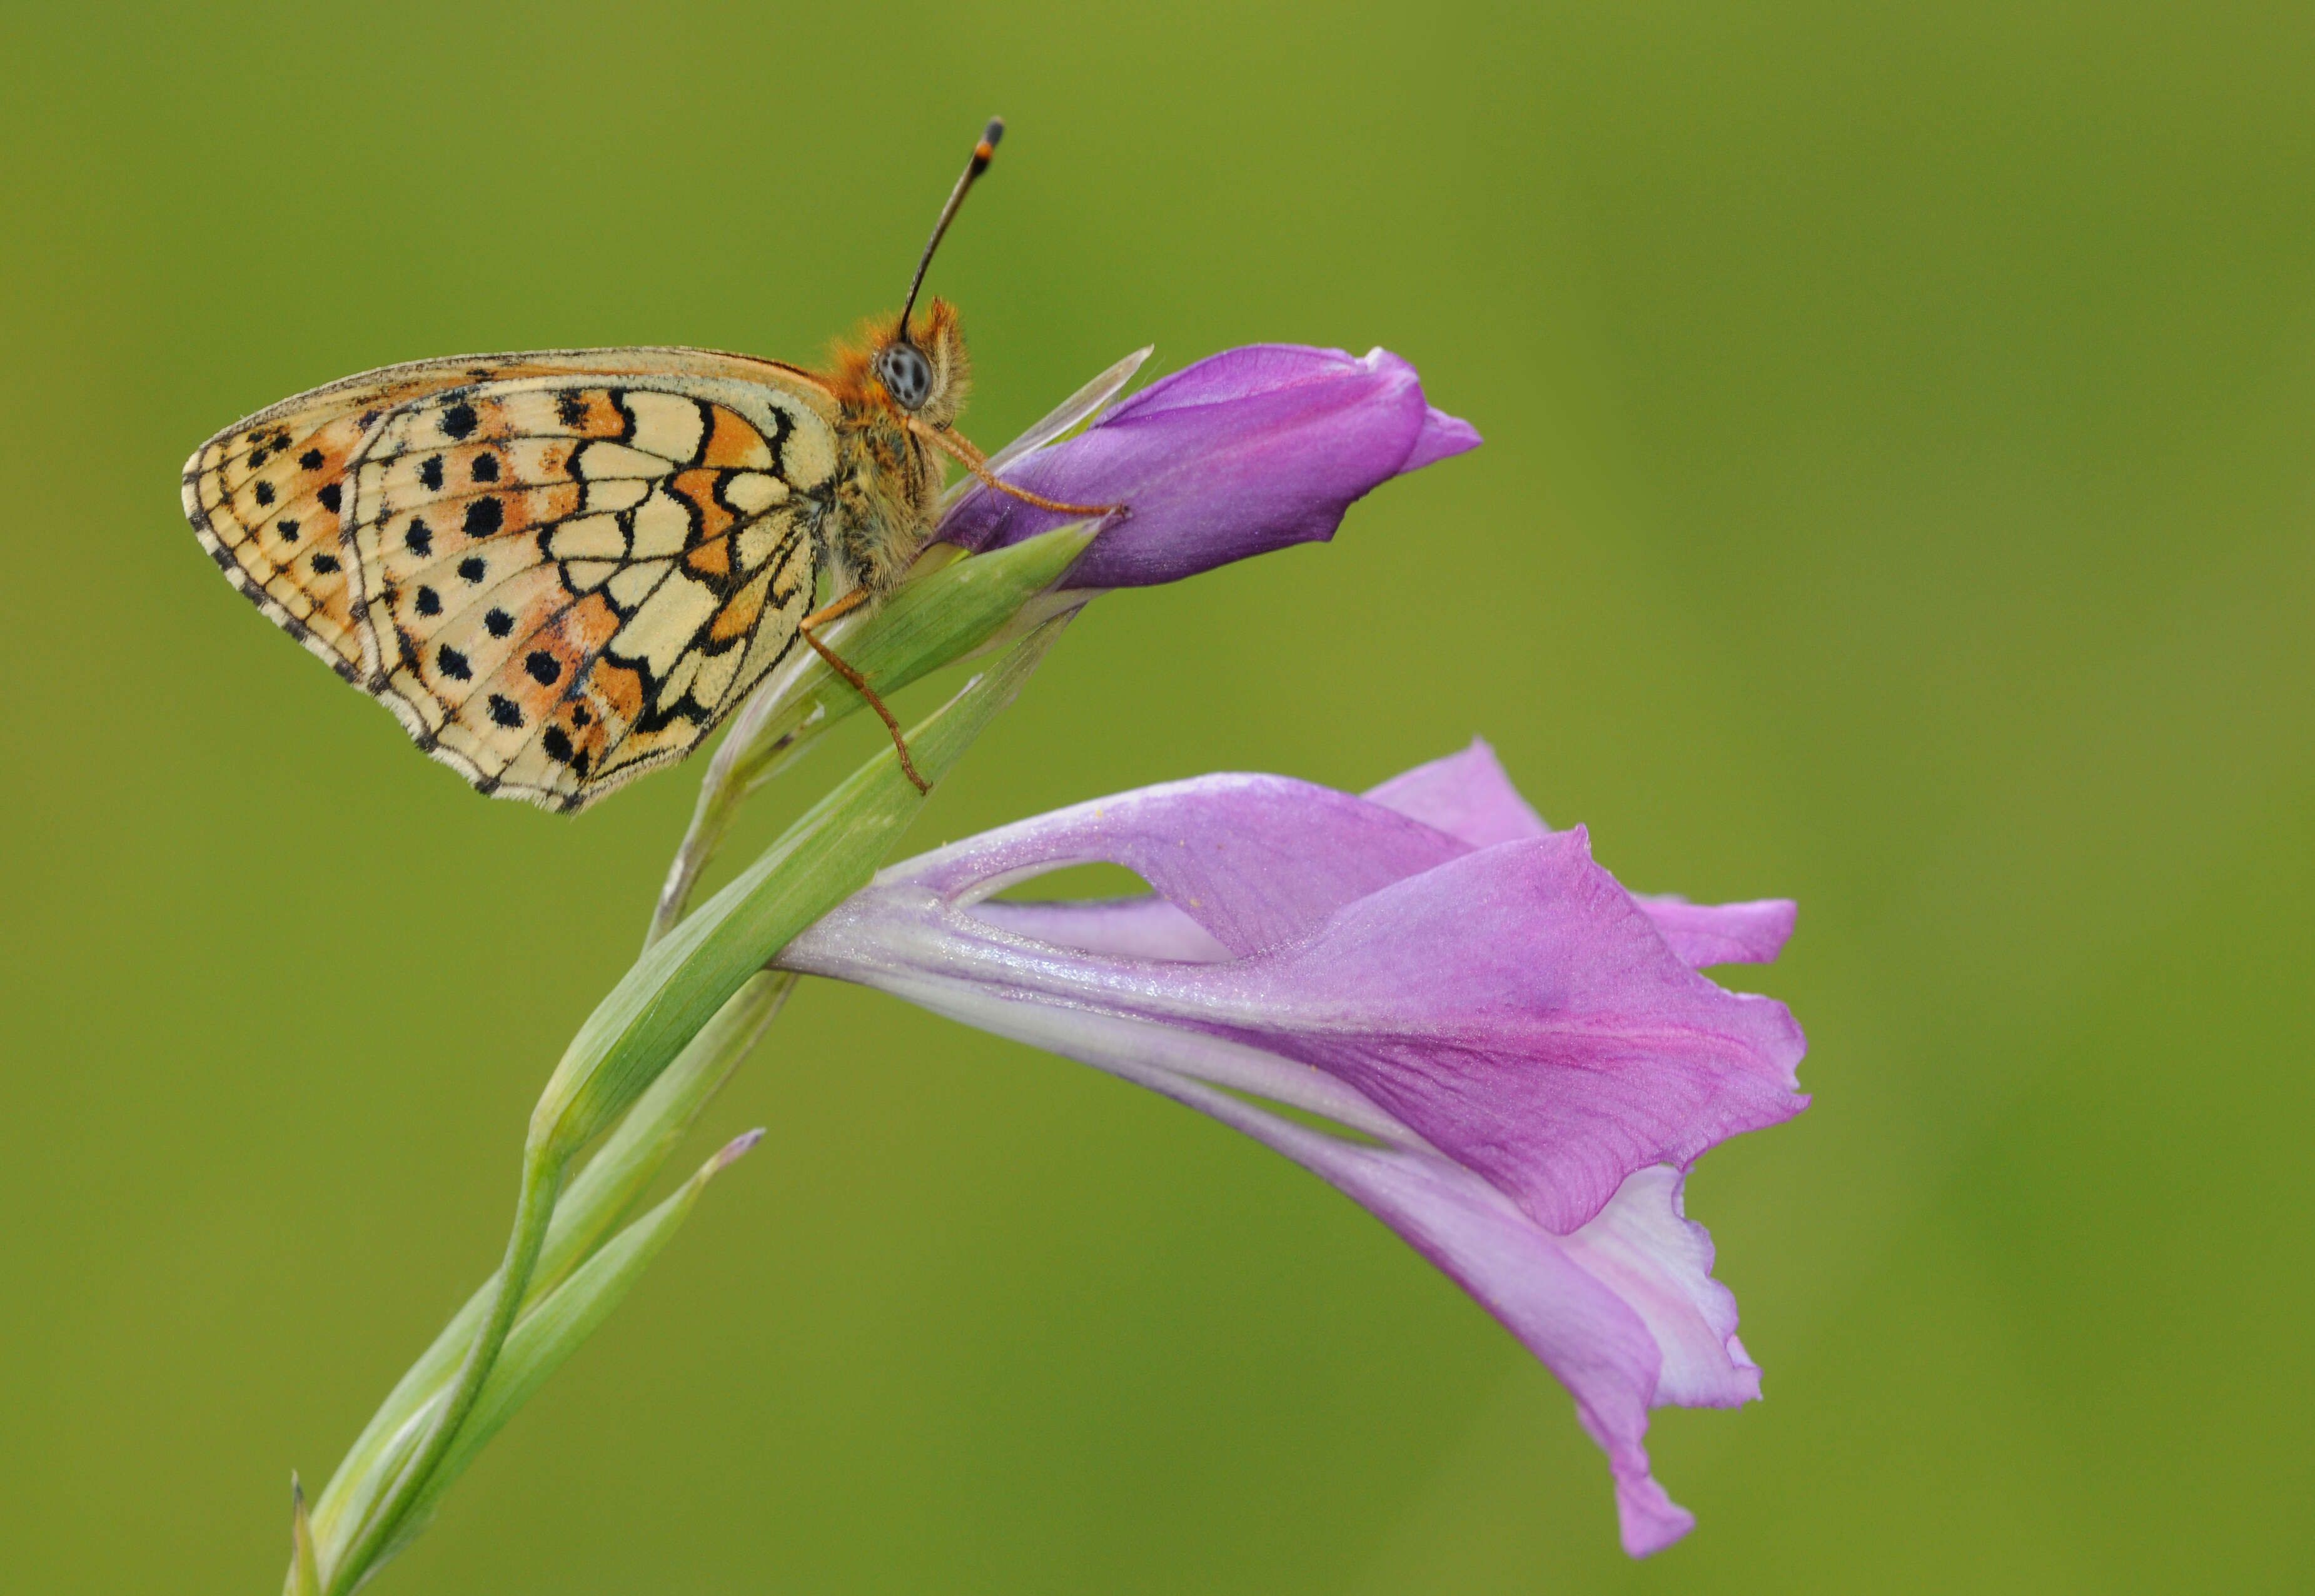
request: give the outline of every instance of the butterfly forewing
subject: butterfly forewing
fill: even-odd
[[[483,789],[573,810],[637,774],[685,754],[785,654],[812,598],[825,488],[836,465],[831,405],[820,384],[788,367],[698,351],[637,350],[468,359],[376,372],[286,403],[211,440],[187,466],[186,510],[213,554],[268,615],[394,710],[415,740]]]

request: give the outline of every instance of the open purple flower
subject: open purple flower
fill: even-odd
[[[1329,538],[1350,504],[1388,479],[1478,446],[1471,425],[1429,406],[1413,366],[1380,348],[1363,357],[1299,345],[1255,345],[1234,349],[1197,362],[1119,403],[1079,435],[1001,469],[1005,481],[1047,498],[1078,504],[1124,503],[1130,512],[1104,529],[1062,583],[1077,589],[1148,585],[1172,581],[1288,544]],[[1069,519],[980,486],[965,495],[945,518],[936,537],[975,552],[1013,545]]]
[[[1806,1104],[1793,1074],[1805,1042],[1782,1004],[1725,990],[1694,971],[1699,962],[1773,959],[1794,922],[1784,901],[1707,907],[1633,897],[1592,860],[1583,831],[1552,832],[1518,796],[1483,743],[1357,797],[1273,776],[1217,776],[1128,793],[1004,828],[895,865],[788,946],[780,966],[874,985],[952,1017],[1080,1060],[1196,1107],[1294,1159],[1362,1203],[1490,1310],[1567,1385],[1614,1474],[1625,1549],[1645,1556],[1693,1526],[1651,1477],[1643,1440],[1652,1405],[1733,1405],[1759,1396],[1758,1371],[1737,1340],[1734,1297],[1710,1277],[1710,1239],[1681,1212],[1684,1171],[1726,1136],[1786,1120]],[[992,901],[1002,888],[1053,869],[1097,860],[1127,865],[1153,885],[1156,896],[1090,903]],[[1321,1117],[1344,1134],[1313,1129],[1268,1104]]]

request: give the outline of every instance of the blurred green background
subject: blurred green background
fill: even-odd
[[[575,822],[476,797],[229,591],[178,517],[179,462],[235,416],[361,367],[456,350],[679,341],[809,359],[864,315],[890,308],[980,120],[1001,111],[1013,133],[933,276],[966,315],[981,383],[965,430],[993,448],[1116,355],[1154,341],[1159,370],[1254,339],[1397,349],[1488,447],[1378,492],[1334,543],[1096,605],[931,807],[918,845],[1133,784],[1238,767],[1361,787],[1484,733],[1537,803],[1638,890],[1801,900],[1801,933],[1779,966],[1732,974],[1791,1002],[1811,1034],[1808,1114],[1714,1153],[1690,1184],[1769,1392],[1745,1411],[1659,1415],[1657,1473],[1701,1526],[1649,1565],[1619,1556],[1606,1469],[1556,1386],[1485,1316],[1356,1209],[1264,1151],[1113,1081],[851,989],[808,986],[700,1133],[770,1127],[625,1306],[494,1445],[381,1591],[438,1592],[2303,1591],[2314,1581],[2308,928],[2315,574],[2315,11],[2284,5],[1078,7],[9,4],[0,20],[0,639],[14,741],[0,791],[8,1156],[0,1162],[0,1583],[21,1592],[278,1590],[290,1467],[317,1481],[501,1245],[527,1109],[572,1030],[632,957],[700,767],[657,776]],[[864,716],[751,812],[728,863],[878,744]]]

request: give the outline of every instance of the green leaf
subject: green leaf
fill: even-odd
[[[293,1470],[292,1478],[293,1511],[293,1559],[285,1586],[285,1596],[322,1596],[318,1560],[301,1483]]]

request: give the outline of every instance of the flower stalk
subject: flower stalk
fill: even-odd
[[[326,1522],[317,1560],[325,1596],[345,1596],[417,1535],[446,1488],[482,1444],[603,1317],[688,1213],[708,1179],[753,1143],[736,1141],[668,1201],[593,1250],[583,1245],[608,1212],[621,1210],[682,1134],[680,1125],[745,1053],[785,989],[759,971],[787,940],[865,882],[925,802],[890,749],[881,750],[805,814],[752,864],[670,935],[652,944],[574,1036],[532,1116],[513,1225],[500,1272],[460,1316],[474,1326],[464,1336],[457,1321],[397,1388],[325,1492]],[[918,767],[936,785],[1025,682],[1067,622],[1048,620],[909,735]],[[625,1116],[632,1134],[606,1145],[618,1156],[599,1179],[576,1181],[563,1246],[550,1259],[548,1247],[572,1161]],[[704,1036],[696,1067],[646,1115],[634,1113],[681,1056]],[[710,1027],[753,981],[759,1022],[743,1006],[724,1025]],[[561,1270],[568,1274],[552,1291],[536,1292]],[[295,1592],[300,1567],[294,1561],[285,1586]]]

